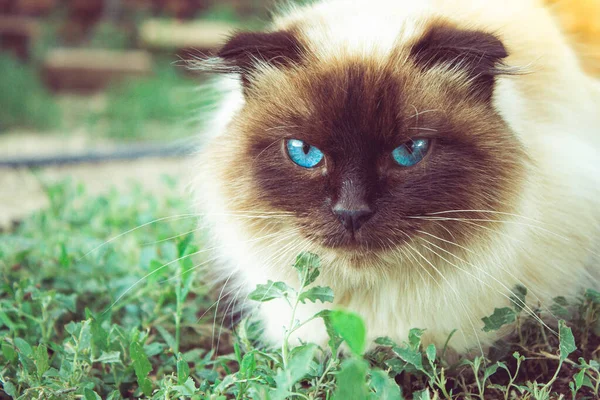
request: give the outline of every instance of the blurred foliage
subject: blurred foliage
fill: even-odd
[[[233,5],[226,3],[217,3],[210,8],[206,11],[200,13],[198,19],[214,21],[235,22],[241,22],[242,18],[233,6]]]
[[[47,91],[35,66],[24,64],[5,52],[0,54],[0,132],[17,128],[28,128],[40,131],[49,131],[61,128],[68,132],[77,130],[83,126],[88,131],[96,135],[122,139],[169,139],[192,135],[201,125],[202,119],[206,119],[205,112],[213,106],[218,98],[216,89],[202,86],[198,80],[185,75],[183,69],[163,62],[155,68],[154,74],[148,77],[115,83],[102,96],[102,106],[92,106],[98,103],[98,97],[77,96],[77,104],[67,100],[65,96],[57,98]]]
[[[73,96],[53,95],[46,90],[38,72],[49,49],[71,45],[118,50],[137,48],[137,29],[143,21],[155,14],[149,10],[123,8],[110,18],[103,17],[80,38],[66,37],[71,30],[64,28],[73,22],[68,6],[60,6],[49,12],[40,22],[41,32],[31,46],[31,57],[27,65],[4,54],[0,54],[0,69],[3,73],[0,78],[0,132],[16,128],[29,128],[41,131],[48,131],[60,128],[67,133],[77,131],[82,128],[96,136],[106,136],[122,139],[165,139],[193,135],[209,115],[206,111],[213,107],[219,95],[215,87],[202,87],[197,75],[194,79],[173,64],[174,54],[166,61],[157,55],[153,75],[145,78],[113,83],[102,95],[88,98],[77,94],[77,104],[62,99]],[[216,2],[195,15],[193,19],[228,22],[245,25],[250,29],[260,29],[265,22],[259,21],[258,10],[264,11],[267,1],[255,0],[237,6],[229,2]]]
[[[129,81],[114,85],[108,89],[105,106],[100,112],[92,112],[88,117],[88,122],[90,129],[102,132],[113,138],[127,139],[143,137],[149,139],[161,139],[192,134],[197,125],[197,118],[202,109],[214,103],[215,99],[214,94],[198,88],[199,83],[194,81],[180,73],[172,66],[168,65],[157,66],[153,76]]]
[[[59,10],[49,17],[44,19],[40,25],[41,32],[36,38],[36,40],[32,43],[30,64],[34,65],[40,65],[49,50],[56,47],[60,47],[60,42],[59,33],[62,22],[65,17],[63,12]]]
[[[90,42],[89,47],[98,48],[120,50],[126,49],[132,46],[132,42],[131,35],[123,29],[112,23],[106,22],[101,22],[95,25]]]
[[[59,127],[61,120],[61,111],[54,99],[47,91],[40,79],[35,67],[21,63],[8,54],[0,52],[0,131],[18,127],[33,128],[43,130],[53,129]]]

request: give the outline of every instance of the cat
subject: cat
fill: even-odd
[[[424,342],[442,345],[454,328],[459,330],[448,345],[460,354],[482,349],[507,332],[482,332],[482,319],[499,307],[510,306],[518,284],[528,289],[526,312],[549,306],[556,295],[575,296],[598,283],[600,228],[600,83],[586,72],[556,21],[540,0],[419,0],[326,0],[284,8],[264,32],[237,32],[213,57],[197,61],[197,68],[222,75],[219,86],[227,93],[204,140],[194,172],[198,206],[217,248],[212,273],[221,286],[220,296],[231,298],[228,309],[245,309],[262,322],[264,343],[278,345],[291,318],[289,306],[282,298],[255,305],[245,299],[257,284],[280,280],[297,287],[298,279],[292,265],[298,253],[308,251],[319,255],[323,267],[317,284],[333,288],[334,304],[301,303],[295,319],[303,320],[326,308],[343,308],[359,314],[366,324],[370,341],[383,335],[402,343],[411,328],[425,328]],[[328,337],[322,320],[316,319],[294,333],[294,339],[325,345]]]

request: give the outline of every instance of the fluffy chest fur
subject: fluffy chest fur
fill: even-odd
[[[199,205],[214,236],[219,261],[213,273],[224,287],[222,291],[247,306],[243,299],[258,284],[280,280],[297,285],[291,265],[298,252],[310,251],[321,256],[323,270],[320,284],[333,287],[336,296],[333,306],[351,309],[365,317],[371,338],[385,335],[402,342],[411,327],[427,328],[428,340],[441,344],[454,328],[462,333],[450,344],[459,351],[474,349],[495,339],[483,334],[481,318],[509,303],[515,285],[526,286],[533,304],[550,305],[554,295],[575,295],[583,284],[595,285],[594,261],[598,253],[600,218],[600,83],[587,75],[548,11],[537,0],[498,2],[465,0],[348,2],[331,0],[283,12],[267,33],[239,33],[226,44],[217,58],[201,62],[201,67],[229,75],[221,85],[229,90],[200,158],[197,181]],[[290,317],[288,304],[275,300],[254,311],[265,324],[265,340],[276,343]],[[297,165],[289,143],[301,143],[305,156],[314,151],[320,157],[315,165]],[[298,332],[299,338],[324,343],[328,337],[317,321]],[[407,165],[398,162],[397,149],[408,151],[416,163]],[[301,308],[299,318],[311,316],[323,307],[311,304]],[[416,160],[414,143],[427,143],[427,150]]]

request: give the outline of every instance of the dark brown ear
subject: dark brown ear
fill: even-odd
[[[230,38],[217,54],[234,72],[241,73],[245,84],[248,84],[248,76],[260,63],[264,63],[278,67],[284,67],[300,63],[302,59],[303,50],[301,44],[291,31],[277,31],[272,33],[252,32],[244,32],[238,33]]]
[[[429,28],[425,35],[411,48],[411,54],[418,65],[425,69],[430,68],[436,65],[445,64],[452,68],[458,68],[467,72],[472,79],[474,92],[487,100],[491,97],[495,76],[506,72],[502,68],[502,60],[508,56],[508,52],[501,41],[494,35],[481,31],[459,29],[446,24],[437,24]]]

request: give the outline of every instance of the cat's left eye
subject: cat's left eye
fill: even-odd
[[[296,164],[304,168],[314,168],[323,160],[324,154],[317,148],[301,140],[295,139],[286,140],[286,150],[291,160]]]
[[[426,156],[431,144],[431,139],[414,139],[403,144],[392,151],[392,157],[397,164],[403,167],[410,167],[416,165]]]

